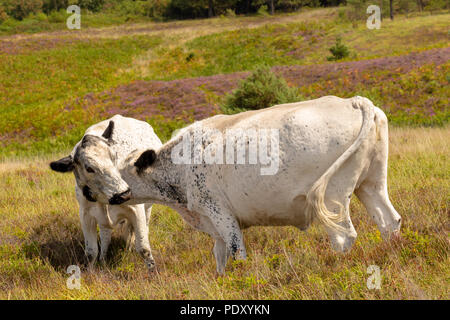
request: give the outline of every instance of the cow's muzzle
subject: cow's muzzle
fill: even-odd
[[[131,191],[129,188],[128,190],[119,194],[115,194],[109,201],[109,204],[114,205],[119,205],[131,199]]]

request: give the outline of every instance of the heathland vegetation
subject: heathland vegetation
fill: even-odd
[[[424,4],[423,11],[406,12],[398,7],[394,20],[384,18],[380,30],[367,30],[365,8],[359,19],[355,6],[302,10],[298,12],[268,14],[258,13],[248,16],[215,10],[215,18],[157,22],[143,16],[127,20],[105,1],[102,10],[82,13],[82,30],[64,30],[66,13],[42,8],[18,21],[6,10],[6,18],[0,25],[0,187],[0,284],[0,298],[288,298],[449,298],[448,220],[449,206],[449,85],[450,79],[449,14],[446,10],[430,9],[428,1],[410,1]],[[215,278],[210,238],[199,232],[193,232],[174,211],[157,205],[150,225],[150,239],[159,272],[149,278],[137,253],[123,251],[123,244],[115,239],[107,264],[90,271],[84,268],[83,242],[74,194],[73,176],[53,173],[48,169],[48,161],[67,154],[89,125],[118,113],[149,121],[163,140],[168,140],[173,130],[193,121],[232,109],[246,109],[258,104],[310,99],[330,94],[345,97],[360,95],[368,97],[385,111],[390,121],[389,189],[392,201],[404,220],[401,238],[389,243],[382,242],[378,231],[356,198],[352,203],[352,217],[359,235],[352,252],[338,256],[331,250],[325,233],[318,224],[304,234],[293,228],[252,228],[244,232],[249,253],[248,261],[230,263],[226,277]],[[73,263],[82,266],[82,290],[67,290],[65,269]],[[381,266],[382,290],[369,290],[366,285],[368,265]],[[65,16],[62,22],[49,22],[54,13]],[[332,48],[349,54],[334,54]]]

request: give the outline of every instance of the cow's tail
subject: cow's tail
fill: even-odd
[[[330,212],[325,205],[325,193],[330,179],[350,156],[357,150],[368,135],[374,115],[374,105],[369,99],[357,96],[352,99],[352,104],[354,108],[361,109],[363,119],[360,131],[357,137],[350,147],[333,163],[317,181],[313,184],[306,197],[306,213],[308,217],[316,217],[326,226],[340,232],[346,233],[348,231],[337,223],[341,222],[345,218],[343,205],[339,203],[338,204],[340,208],[338,213]]]

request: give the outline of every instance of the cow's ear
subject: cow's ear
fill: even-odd
[[[55,171],[64,173],[67,172],[73,171],[74,167],[73,160],[71,156],[68,156],[61,159],[50,163],[50,168]]]
[[[114,121],[110,121],[108,126],[102,135],[105,139],[112,140],[112,137],[114,129]]]
[[[150,149],[142,153],[136,161],[134,165],[137,167],[138,174],[139,174],[144,170],[149,167],[155,162],[156,158],[156,153],[154,150]]]

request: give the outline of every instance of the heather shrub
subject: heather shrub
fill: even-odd
[[[297,89],[289,87],[284,79],[277,76],[267,67],[259,67],[247,78],[241,81],[239,87],[230,94],[225,97],[225,102],[222,106],[222,111],[227,114],[234,114],[242,111],[262,109],[278,104],[293,102],[300,100],[300,98]]]

